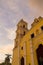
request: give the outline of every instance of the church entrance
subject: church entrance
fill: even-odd
[[[21,60],[21,65],[24,65],[24,57],[22,57]]]
[[[43,65],[43,45],[41,44],[40,44],[37,50],[36,50],[38,62],[38,65]]]

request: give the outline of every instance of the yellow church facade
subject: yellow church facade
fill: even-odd
[[[43,65],[43,18],[41,17],[37,17],[39,18],[35,18],[33,23],[31,25],[31,29],[28,30],[28,25],[25,21],[21,20],[20,21],[17,25],[17,29],[16,34],[17,32],[15,42],[15,46],[13,50],[13,54],[12,65]]]

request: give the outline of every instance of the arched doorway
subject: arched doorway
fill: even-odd
[[[38,62],[39,65],[43,65],[43,45],[41,44],[40,44],[37,50],[36,50]]]
[[[24,57],[22,57],[21,60],[21,65],[24,65]]]

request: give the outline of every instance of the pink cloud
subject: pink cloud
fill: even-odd
[[[14,45],[12,44],[7,44],[9,45],[5,45],[0,48],[0,54],[8,54],[6,53],[11,54],[12,54]]]
[[[39,16],[40,15],[43,15],[43,0],[30,0],[29,2],[29,6],[31,10],[37,12]]]

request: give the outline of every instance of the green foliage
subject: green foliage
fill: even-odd
[[[0,65],[6,65],[5,63],[0,63]],[[11,65],[11,63],[7,64],[7,65]]]
[[[5,65],[5,63],[0,63],[0,65]]]

